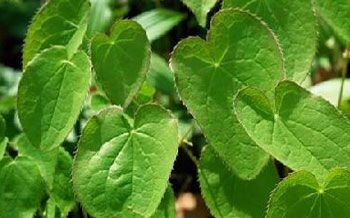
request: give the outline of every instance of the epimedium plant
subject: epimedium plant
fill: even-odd
[[[223,0],[221,9],[212,17],[206,40],[196,36],[181,40],[173,50],[169,63],[172,73],[162,58],[151,51],[151,41],[165,33],[148,22],[153,16],[162,17],[163,27],[167,31],[183,19],[183,15],[163,9],[138,16],[133,19],[116,21],[107,35],[104,30],[112,18],[111,14],[98,26],[99,8],[107,8],[107,1],[70,0],[48,0],[32,19],[23,48],[23,75],[18,87],[17,110],[23,133],[10,143],[5,136],[6,122],[0,118],[0,217],[66,217],[79,202],[85,213],[93,217],[175,217],[175,198],[169,179],[180,145],[184,148],[196,166],[202,195],[212,215],[216,217],[318,217],[350,217],[350,180],[350,121],[330,102],[309,92],[304,86],[317,49],[318,22],[327,22],[347,45],[350,41],[350,3],[346,0],[317,0],[279,1]],[[180,131],[178,118],[154,99],[150,84],[163,92],[177,92],[208,141],[198,160],[187,147],[186,132]],[[74,128],[88,96],[97,108],[85,123],[73,158],[61,145]],[[184,4],[192,10],[201,26],[207,26],[208,13],[218,2],[182,0]],[[277,161],[292,173],[280,181],[275,165]],[[14,146],[19,154],[14,157],[7,152],[7,146]],[[157,80],[160,69],[170,72]],[[91,96],[91,89],[99,89],[99,95]],[[345,51],[344,61],[347,68],[348,55]],[[158,86],[161,82],[168,83],[170,87]],[[343,88],[346,70],[340,84]]]

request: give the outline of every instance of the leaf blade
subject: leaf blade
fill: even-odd
[[[117,215],[121,217],[135,216],[137,217],[152,216],[159,204],[167,186],[167,182],[177,151],[177,129],[175,121],[168,112],[156,105],[147,105],[141,107],[136,114],[134,123],[119,109],[115,107],[110,107],[91,119],[84,130],[83,135],[78,146],[78,151],[73,166],[73,186],[78,198],[90,214],[100,217],[108,217]]]

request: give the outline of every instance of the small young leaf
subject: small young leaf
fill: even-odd
[[[75,123],[87,94],[90,80],[90,73],[91,67],[88,56],[84,53],[80,51],[73,55],[73,57],[69,58],[67,49],[60,46],[56,46],[42,52],[42,53],[34,58],[26,68],[20,83],[18,93],[18,110],[19,116],[23,129],[29,140],[35,147],[39,147],[43,150],[50,150],[60,145],[68,134]]]
[[[278,218],[282,217],[287,218],[303,217],[318,218],[327,218],[331,217],[338,218],[347,218],[350,214],[350,207],[349,203],[350,199],[350,173],[343,169],[333,169],[327,176],[324,183],[319,184],[314,176],[310,173],[303,171],[298,172],[291,175],[281,182],[273,193],[270,202],[267,213],[267,218]]]
[[[164,35],[170,30],[181,22],[185,17],[183,14],[178,12],[165,9],[158,8],[150,11],[147,11],[133,18],[133,20],[134,20],[140,24],[146,31],[149,41],[151,42],[159,38]]]
[[[8,217],[15,218],[32,217],[38,208],[45,193],[45,185],[40,174],[39,170],[33,161],[24,157],[17,157],[14,161],[7,157],[0,161],[0,216],[6,218]]]
[[[90,8],[89,1],[87,0],[50,0],[43,6],[33,19],[32,23],[29,28],[25,41],[23,53],[23,64],[24,68],[34,56],[38,54],[45,49],[55,45],[59,45],[66,46],[69,57],[75,53],[81,44],[87,28],[87,20]]]
[[[228,164],[235,174],[244,179],[251,179],[257,176],[268,160],[268,155],[255,144],[247,135],[233,112],[233,97],[243,86],[250,85],[257,86],[271,95],[274,87],[283,76],[283,59],[276,40],[268,28],[259,19],[248,13],[232,9],[226,9],[216,14],[213,19],[211,29],[208,36],[208,42],[198,38],[188,38],[178,44],[173,53],[171,61],[171,67],[175,74],[176,84],[179,94],[191,113],[195,117],[209,141],[223,161]]]
[[[174,76],[168,65],[167,61],[158,55],[154,53],[153,52],[151,59],[151,63],[149,72],[147,78],[147,82],[155,88],[165,94],[170,95],[174,93],[175,91]]]
[[[175,197],[172,189],[170,184],[169,184],[164,195],[162,200],[156,211],[151,217],[152,218],[174,218],[176,217],[175,212]]]
[[[167,186],[167,182],[176,156],[178,144],[176,120],[164,109],[155,105],[145,105],[140,108],[135,116],[135,120],[131,119],[117,107],[111,107],[100,112],[100,114],[91,118],[84,129],[82,136],[79,142],[77,154],[73,164],[73,186],[77,197],[87,212],[96,217],[150,217],[156,210],[161,201]]]
[[[319,97],[316,97],[304,89],[292,82],[284,81],[277,86],[275,93],[275,102],[271,104],[262,92],[252,88],[246,88],[239,93],[235,101],[235,108],[238,119],[244,127],[253,140],[262,148],[284,164],[294,170],[306,170],[313,173],[317,177],[321,179],[331,169],[335,167],[345,167],[350,169],[350,131],[350,122],[332,105],[327,101]],[[271,105],[275,105],[273,109]]]
[[[189,7],[196,17],[199,24],[203,27],[207,26],[206,25],[207,19],[207,15],[210,11],[215,5],[218,0],[180,0],[188,7]]]
[[[112,103],[123,106],[125,109],[141,87],[146,77],[150,61],[150,46],[145,32],[139,24],[134,21],[126,20],[121,21],[117,21],[112,28],[110,37],[103,34],[99,34],[95,36],[92,42],[92,60],[94,68],[96,72],[97,79],[100,84]]]
[[[238,8],[249,11],[262,18],[276,34],[280,42],[283,54],[285,60],[286,76],[287,79],[300,83],[304,81],[310,69],[316,51],[317,39],[317,23],[313,8],[313,4],[311,0],[299,0],[295,1],[285,0],[266,0],[262,1],[258,0],[224,0],[224,8]]]
[[[321,15],[321,16],[335,31],[347,44],[350,43],[350,25],[349,21],[350,17],[350,4],[348,0],[315,0],[315,4],[317,12]]]
[[[250,181],[243,180],[234,175],[226,166],[211,147],[212,146],[208,146],[203,150],[199,164],[199,180],[202,194],[212,214],[217,218],[234,218],[238,217],[243,218],[253,218],[264,217],[267,203],[271,192],[274,188],[278,181],[277,173],[272,163],[269,163],[261,173],[254,180]]]

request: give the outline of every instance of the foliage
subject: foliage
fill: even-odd
[[[190,184],[198,188],[211,214],[216,217],[278,218],[283,217],[349,217],[350,167],[350,110],[347,75],[349,58],[350,27],[349,0],[271,0],[175,1],[47,0],[33,17],[24,40],[22,66],[13,64],[17,69],[0,64],[0,218],[55,217],[91,217],[102,218],[119,217],[176,218],[175,200]],[[8,22],[14,15],[4,18],[11,10],[26,17],[32,16],[36,3],[18,0],[0,2],[1,22]],[[6,30],[15,37],[23,37],[23,23],[19,23],[17,32],[9,25],[0,28],[0,32]],[[320,83],[324,71],[333,73],[328,79],[341,71],[342,77]]]

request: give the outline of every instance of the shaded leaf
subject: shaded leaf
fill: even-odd
[[[174,218],[176,217],[175,212],[175,197],[172,189],[170,184],[169,184],[164,195],[162,200],[156,211],[151,217],[152,218]]]
[[[174,76],[168,65],[167,61],[158,55],[154,53],[153,52],[151,59],[151,63],[149,72],[147,78],[148,83],[152,85],[153,87],[162,92],[165,94],[170,95],[174,93],[175,91]]]
[[[207,26],[206,25],[207,19],[207,15],[210,11],[215,5],[218,0],[180,0],[188,7],[189,7],[196,17],[199,24],[203,27]]]
[[[185,17],[183,14],[178,12],[169,10],[167,9],[158,8],[150,11],[147,11],[133,18],[133,20],[134,20],[140,24],[146,31],[149,41],[151,42],[159,38],[164,35],[170,30],[181,22]]]
[[[267,203],[271,192],[275,187],[278,181],[277,173],[272,163],[270,162],[261,173],[254,180],[248,181],[240,179],[231,172],[213,150],[210,145],[203,150],[199,164],[199,180],[202,194],[212,214],[217,218],[257,218],[264,217]]]
[[[350,4],[348,0],[315,0],[315,4],[317,12],[335,31],[347,44],[350,43],[350,25],[349,21],[350,17]]]
[[[39,171],[34,161],[24,157],[19,157],[13,160],[7,157],[0,161],[0,205],[1,217],[17,218],[32,217],[40,205],[40,202],[44,195],[45,191],[45,185]]]

